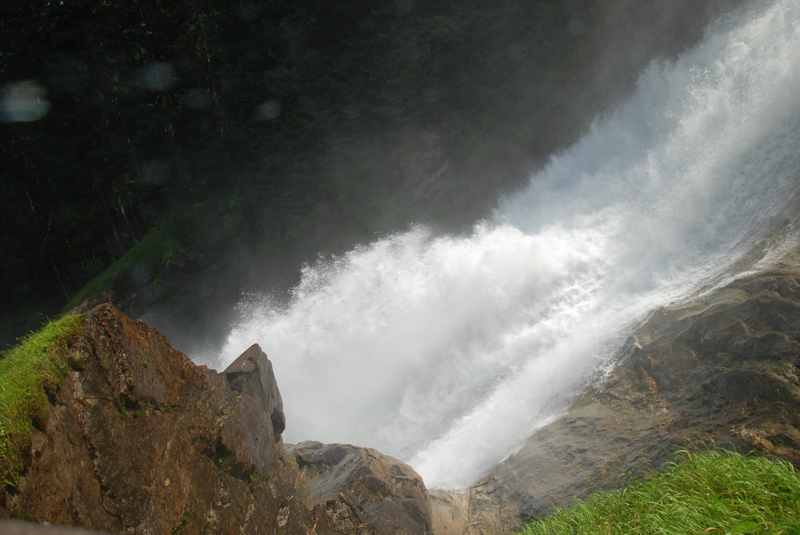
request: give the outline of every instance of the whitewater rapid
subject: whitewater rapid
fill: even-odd
[[[641,74],[635,93],[616,112],[598,120],[580,142],[552,159],[525,190],[500,201],[493,219],[478,223],[469,237],[437,236],[417,227],[357,248],[340,257],[305,268],[288,304],[279,305],[264,297],[243,301],[241,321],[230,331],[223,353],[223,366],[253,342],[259,342],[273,361],[287,410],[287,441],[311,439],[367,445],[404,459],[420,472],[429,487],[458,487],[472,483],[554,415],[591,375],[608,363],[631,324],[653,308],[690,294],[742,254],[797,187],[800,164],[800,0],[779,0],[724,18],[711,28],[701,44],[674,61],[653,63]]]

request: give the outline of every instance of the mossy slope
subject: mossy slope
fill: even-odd
[[[93,298],[110,289],[123,277],[132,278],[136,272],[140,273],[138,284],[143,285],[150,283],[159,275],[160,271],[169,266],[180,250],[181,246],[171,226],[156,227],[149,232],[124,255],[113,262],[103,271],[94,277],[73,296],[66,305],[66,311],[79,305],[86,299]]]
[[[24,338],[20,344],[0,356],[0,478],[5,485],[14,485],[23,467],[23,453],[30,446],[30,434],[35,421],[42,422],[46,416],[47,397],[44,387],[48,384],[57,385],[65,377],[67,370],[67,361],[61,351],[69,339],[78,333],[82,323],[82,316],[69,314],[49,323],[40,330]]]
[[[800,535],[800,477],[793,466],[785,461],[774,461],[764,457],[750,457],[728,452],[710,452],[701,454],[685,454],[684,459],[651,478],[619,491],[595,494],[587,500],[557,511],[546,519],[531,523],[520,535],[599,534],[642,535],[646,534],[673,535],[700,534],[738,535],[753,534]]]

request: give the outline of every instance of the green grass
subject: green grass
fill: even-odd
[[[585,501],[557,511],[549,517],[529,524],[521,535],[592,534],[725,535],[768,534],[800,535],[800,476],[790,463],[726,452],[710,452],[699,454],[681,453],[682,459],[657,475],[619,491],[595,494]]]
[[[0,478],[5,485],[14,485],[23,467],[23,453],[30,445],[30,435],[34,420],[43,421],[46,417],[48,400],[44,388],[45,383],[58,384],[66,374],[68,365],[64,356],[58,354],[65,341],[79,332],[83,317],[76,315],[66,315],[59,319],[51,322],[37,332],[25,337],[20,344],[4,353],[0,359]]]

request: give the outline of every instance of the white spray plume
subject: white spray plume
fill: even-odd
[[[430,486],[467,486],[527,437],[613,353],[626,326],[649,310],[687,293],[727,265],[747,246],[744,238],[778,212],[787,193],[797,187],[800,153],[800,1],[777,0],[764,9],[742,13],[716,25],[700,45],[674,62],[653,64],[642,74],[634,95],[615,113],[597,122],[586,137],[550,162],[525,191],[502,201],[493,219],[477,225],[470,237],[435,236],[421,227],[357,248],[335,260],[306,268],[288,306],[251,302],[228,338],[223,359],[226,363],[253,342],[261,343],[273,360],[287,409],[287,438],[350,442],[375,447],[411,462]]]

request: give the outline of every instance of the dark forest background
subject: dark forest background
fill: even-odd
[[[218,341],[243,291],[269,291],[281,296],[297,281],[298,266],[419,222],[449,232],[460,232],[491,212],[498,196],[521,186],[552,152],[569,144],[630,90],[643,66],[655,58],[668,59],[697,40],[708,22],[741,1],[733,0],[514,0],[348,0],[119,0],[5,1],[0,6],[0,136],[1,277],[0,346],[7,345],[47,317],[99,295],[110,296],[132,314],[147,314],[184,350]],[[33,101],[44,108],[42,117],[21,116],[15,106]]]

